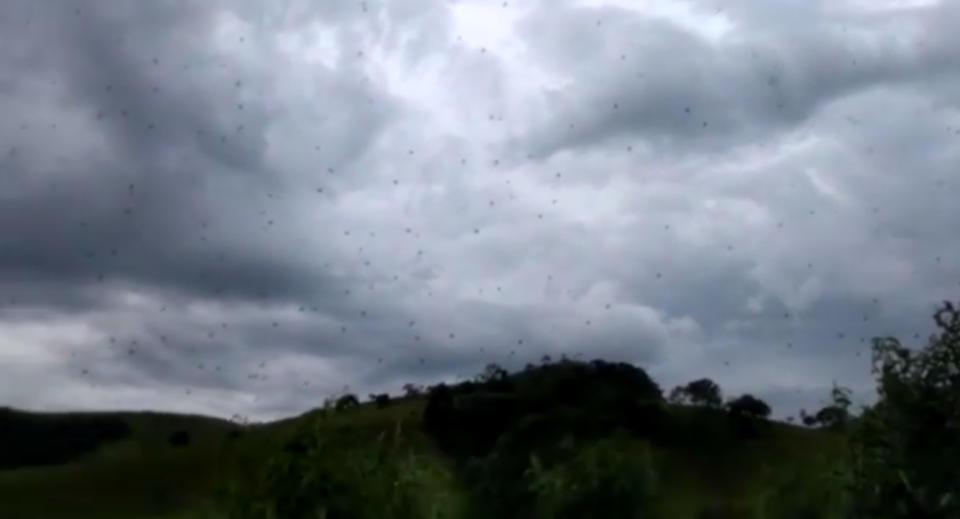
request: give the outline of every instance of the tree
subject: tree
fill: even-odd
[[[809,415],[805,409],[800,409],[799,415],[803,424],[808,427],[813,427],[817,425],[818,421],[815,415]]]
[[[918,519],[960,517],[960,437],[960,312],[948,300],[933,314],[939,333],[931,335],[926,346],[916,349],[906,348],[894,337],[873,338],[873,367],[879,400],[859,417],[852,433],[851,489],[853,498],[852,517],[914,518]]]
[[[336,400],[335,407],[336,410],[343,410],[353,408],[359,406],[359,401],[357,397],[353,394],[348,393],[340,397]]]
[[[720,386],[710,379],[706,378],[701,378],[687,384],[686,389],[690,399],[693,404],[717,408],[721,407],[723,402]]]
[[[476,381],[480,383],[492,383],[504,381],[508,376],[508,372],[498,364],[494,363],[488,363],[483,372],[476,377]]]
[[[423,393],[423,387],[412,383],[404,384],[403,389],[406,397],[411,398],[420,397]]]
[[[845,429],[850,420],[850,413],[849,409],[852,405],[851,396],[851,390],[840,386],[834,383],[831,392],[831,403],[820,410],[816,415],[817,421],[825,427],[836,429]]]
[[[834,383],[831,393],[831,403],[822,408],[813,415],[807,414],[805,410],[801,410],[800,414],[804,424],[808,426],[820,426],[836,430],[840,430],[846,428],[851,416],[849,410],[852,402],[850,397],[851,393],[850,389],[838,385]]]
[[[726,408],[731,415],[738,418],[766,419],[772,411],[768,404],[750,394],[745,394],[726,403]]]
[[[729,415],[733,420],[743,438],[753,438],[760,434],[761,430],[759,426],[766,423],[766,419],[771,413],[771,409],[767,403],[749,394],[745,394],[728,402],[725,406]]]
[[[719,385],[708,378],[702,378],[690,382],[682,386],[675,387],[671,392],[669,398],[671,402],[678,404],[689,404],[717,408],[721,407],[723,403],[721,391]]]
[[[685,386],[679,385],[673,388],[670,392],[668,396],[668,400],[670,403],[679,405],[688,403],[688,397]]]

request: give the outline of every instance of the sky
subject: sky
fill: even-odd
[[[933,332],[935,307],[960,293],[960,205],[960,52],[960,2],[801,0],[600,1],[546,0],[125,1],[7,0],[0,4],[0,318],[0,405],[40,410],[147,409],[269,420],[301,413],[345,392],[400,394],[403,385],[463,380],[493,361],[515,371],[546,356],[631,362],[644,368],[664,389],[706,375],[729,396],[750,393],[765,399],[779,418],[822,406],[834,381],[853,389],[855,402],[871,401],[870,339],[891,335],[918,346]]]

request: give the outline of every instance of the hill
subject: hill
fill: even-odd
[[[771,517],[764,509],[785,486],[800,492],[820,492],[822,481],[844,460],[844,436],[830,431],[761,420],[740,420],[721,408],[669,404],[642,371],[629,365],[565,361],[512,374],[489,369],[476,380],[450,387],[439,383],[422,396],[353,405],[349,401],[274,423],[242,426],[214,418],[157,413],[85,413],[49,414],[4,410],[0,415],[0,460],[7,460],[0,472],[0,518],[178,519],[227,517],[222,505],[250,495],[251,502],[265,491],[265,471],[273,459],[289,463],[309,458],[318,435],[343,430],[342,446],[363,448],[403,431],[405,449],[426,464],[423,494],[449,496],[450,508],[462,517],[482,516],[494,499],[519,510],[530,496],[506,494],[490,482],[514,485],[514,478],[529,473],[528,461],[533,454],[549,461],[565,441],[579,452],[620,430],[628,434],[614,449],[631,449],[633,444],[648,446],[657,477],[657,509],[670,518]],[[286,473],[298,485],[314,469],[302,467]],[[349,459],[331,470],[346,472]]]

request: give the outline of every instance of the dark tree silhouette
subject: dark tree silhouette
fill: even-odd
[[[709,378],[702,378],[690,382],[682,386],[678,386],[673,389],[670,394],[670,401],[679,404],[690,404],[716,408],[722,407],[723,403],[722,394],[719,385]]]
[[[340,410],[350,409],[359,406],[359,399],[353,394],[348,393],[342,396],[337,399],[335,405],[335,409]]]
[[[484,371],[476,377],[477,382],[482,383],[493,383],[505,380],[508,376],[508,372],[498,364],[494,363],[486,364]]]
[[[772,411],[768,404],[750,394],[745,394],[728,402],[726,407],[731,416],[738,418],[745,418],[766,419]]]
[[[406,383],[402,388],[406,397],[409,398],[420,397],[423,393],[423,387],[412,383]]]
[[[800,418],[802,422],[805,426],[812,427],[817,426],[818,422],[816,415],[809,415],[805,409],[801,409],[799,413]]]
[[[813,415],[809,415],[805,410],[801,410],[800,415],[804,425],[811,426],[820,426],[836,430],[844,429],[850,421],[851,416],[849,409],[852,404],[850,397],[851,391],[847,388],[834,384],[831,393],[831,403],[822,408]]]

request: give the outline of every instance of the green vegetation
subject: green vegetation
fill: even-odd
[[[404,396],[372,395],[366,403],[349,394],[299,417],[267,424],[241,425],[209,418],[151,413],[43,414],[4,410],[0,414],[0,517],[120,519],[481,518],[616,518],[879,519],[960,517],[960,313],[948,303],[935,315],[939,331],[923,349],[908,349],[892,338],[874,339],[874,358],[880,401],[858,415],[852,414],[849,390],[835,385],[829,406],[803,418],[809,428],[769,421],[770,407],[751,394],[723,400],[719,386],[705,377],[675,388],[666,400],[661,389],[642,369],[625,363],[548,361],[512,374],[493,364],[472,381],[423,387],[407,385]]]

